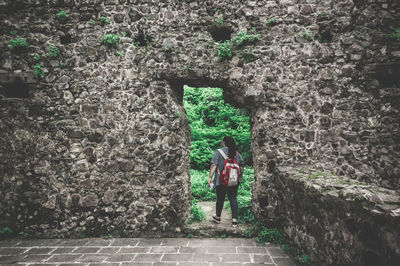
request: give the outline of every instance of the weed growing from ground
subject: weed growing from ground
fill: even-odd
[[[33,57],[33,58],[35,61],[39,61],[40,59],[40,55],[36,53],[35,53]]]
[[[199,222],[206,219],[206,216],[204,212],[201,207],[197,205],[198,201],[194,200],[192,200],[191,209],[190,223],[197,222]]]
[[[302,266],[310,266],[311,264],[311,262],[309,256],[305,254],[304,254],[300,256],[296,256],[296,261]]]
[[[290,247],[288,245],[284,244],[281,246],[281,247],[284,253],[285,252],[287,254],[291,253],[290,252]]]
[[[246,229],[244,233],[245,235],[245,237],[250,238],[253,236],[253,233],[251,229]]]
[[[263,226],[261,229],[261,230],[256,238],[256,241],[261,243],[265,243],[270,242],[276,244],[281,244],[282,240],[282,236],[279,230],[275,228],[269,229]]]
[[[90,19],[89,24],[94,26],[95,24],[96,26],[96,21],[94,19]]]

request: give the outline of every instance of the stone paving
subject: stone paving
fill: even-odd
[[[0,241],[0,265],[16,264],[21,265],[67,265],[116,266],[130,265],[147,266],[188,265],[192,266],[247,265],[263,265],[294,266],[295,264],[278,246],[270,244],[262,245],[251,239],[235,238],[218,239],[206,238],[122,238],[107,239],[96,238],[88,238],[84,239],[42,239],[24,240],[18,239]]]

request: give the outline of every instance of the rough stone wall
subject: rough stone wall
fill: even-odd
[[[356,266],[397,265],[400,260],[400,194],[395,191],[357,181],[347,177],[334,175],[309,168],[282,167],[271,172],[263,172],[258,174],[266,177],[257,186],[254,192],[260,197],[253,206],[257,211],[257,216],[261,217],[282,229],[292,247],[296,247],[295,254],[308,254],[314,265],[352,265]]]
[[[98,233],[103,231],[122,230],[137,234],[153,229],[157,232],[173,230],[188,218],[190,199],[189,164],[189,130],[182,104],[183,85],[223,87],[226,101],[251,110],[253,149],[256,178],[253,205],[260,218],[270,221],[272,213],[279,213],[271,200],[275,192],[268,186],[275,180],[267,173],[284,166],[303,165],[392,189],[399,189],[399,82],[400,42],[389,36],[398,25],[398,1],[319,1],[315,0],[239,1],[152,1],[87,0],[65,1],[26,0],[22,1],[1,1],[1,34],[0,83],[5,97],[0,98],[1,217],[5,217],[21,230],[39,234]],[[260,37],[258,42],[236,51],[231,60],[219,60],[216,54],[217,44],[212,36],[220,32],[233,36],[242,31],[250,32],[253,28]],[[15,53],[8,49],[12,29],[18,31],[18,36],[26,38],[31,45],[26,51]],[[35,80],[32,70],[34,53],[39,53],[45,70],[45,78]],[[119,48],[108,47],[101,43],[104,34],[120,34]],[[14,86],[29,92],[27,98],[15,99],[9,92]],[[49,57],[49,44],[59,45],[61,53],[59,58]],[[55,14],[64,9],[70,16],[62,23]],[[103,25],[99,21],[102,16],[108,17],[111,23]],[[255,61],[246,61],[246,53],[254,55]],[[219,18],[223,18],[223,27],[215,26]],[[20,75],[22,81],[14,81]],[[276,23],[268,22],[275,17]]]

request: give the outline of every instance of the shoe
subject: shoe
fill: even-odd
[[[237,221],[232,221],[232,225],[233,227],[237,227],[238,223]]]
[[[215,223],[220,224],[221,219],[220,218],[216,218],[218,217],[214,214],[213,214],[212,218]]]

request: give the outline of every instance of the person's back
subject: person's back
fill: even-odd
[[[220,218],[224,203],[226,192],[229,198],[232,212],[232,222],[233,226],[237,226],[238,212],[237,193],[239,184],[240,184],[244,168],[243,167],[243,161],[242,157],[238,151],[234,139],[231,137],[224,137],[222,144],[223,147],[221,149],[216,151],[211,161],[211,165],[209,177],[209,184],[210,186],[214,185],[216,190],[217,197],[216,208],[216,213],[213,217],[213,220],[218,223],[220,222]],[[231,159],[235,159],[239,165],[239,183],[235,186],[225,186],[221,184],[220,176],[223,170],[225,158],[223,157],[227,157]]]

